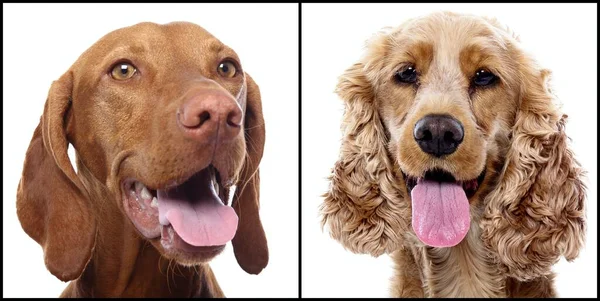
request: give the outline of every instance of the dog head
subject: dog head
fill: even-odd
[[[201,27],[190,23],[177,22],[164,25],[143,23],[111,32],[85,51],[67,72],[52,84],[41,119],[28,149],[17,194],[17,211],[24,230],[44,248],[46,266],[53,274],[64,281],[79,277],[90,259],[96,240],[96,232],[104,229],[112,218],[123,219],[167,258],[189,265],[208,261],[222,251],[227,241],[232,241],[236,257],[243,269],[250,273],[258,273],[267,265],[268,255],[266,241],[258,213],[259,181],[258,166],[262,157],[265,133],[259,88],[243,69],[237,54]],[[77,153],[78,174],[73,170],[66,150],[70,142]],[[230,190],[235,184],[236,188],[231,206],[227,206]]]
[[[434,247],[451,247],[461,242],[471,227],[482,227],[485,243],[512,276],[525,280],[549,272],[549,267],[562,255],[573,259],[582,243],[584,230],[583,213],[584,188],[581,169],[568,147],[564,127],[565,121],[546,85],[548,71],[541,69],[520,47],[517,39],[494,20],[451,13],[436,13],[378,33],[367,44],[365,55],[341,76],[336,90],[346,105],[343,124],[344,138],[339,159],[334,168],[329,191],[322,206],[323,222],[329,224],[332,236],[352,251],[376,255],[392,252],[409,241]]]

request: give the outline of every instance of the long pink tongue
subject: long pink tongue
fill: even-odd
[[[184,184],[169,190],[158,190],[157,194],[159,217],[159,223],[166,226],[170,223],[179,237],[188,244],[195,246],[214,246],[223,245],[232,240],[237,230],[238,218],[233,208],[224,205],[217,195],[212,184],[209,171],[204,170]]]
[[[455,183],[451,183],[423,180],[419,180],[417,185],[413,189],[411,193],[412,201],[412,226],[418,238],[424,243],[433,247],[449,247],[454,246],[463,240],[469,230],[470,222],[469,202],[461,185]]]

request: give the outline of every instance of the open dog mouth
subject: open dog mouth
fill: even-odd
[[[411,196],[412,206],[412,227],[420,241],[432,247],[448,247],[455,246],[463,240],[470,228],[470,207],[468,199],[474,195],[485,177],[485,170],[475,179],[464,181],[456,181],[453,175],[441,170],[433,170],[426,172],[424,177],[417,178],[404,175],[408,192]]]
[[[150,239],[161,237],[161,245],[166,249],[174,249],[192,253],[205,252],[217,246],[221,247],[233,238],[237,230],[238,218],[232,207],[226,205],[219,197],[218,190],[221,186],[219,173],[214,166],[210,165],[178,184],[154,190],[149,188],[139,181],[133,180],[123,181],[124,203],[125,210],[134,224],[145,237]]]
[[[431,170],[427,172],[423,178],[410,177],[403,173],[406,180],[406,186],[409,193],[410,194],[419,181],[427,180],[431,181],[440,182],[455,183],[462,186],[468,199],[471,198],[475,193],[479,187],[483,180],[485,175],[485,170],[475,179],[467,181],[456,181],[453,175],[445,171],[441,170]]]

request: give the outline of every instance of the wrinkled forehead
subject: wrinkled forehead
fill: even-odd
[[[185,22],[174,22],[163,25],[149,22],[146,22],[115,30],[105,35],[81,55],[77,62],[73,65],[74,69],[85,68],[107,60],[134,55],[168,58],[190,58],[197,59],[207,54],[225,52],[229,56],[237,59],[236,53],[204,29],[196,24]]]

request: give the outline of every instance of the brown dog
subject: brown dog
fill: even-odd
[[[122,296],[175,297],[223,297],[222,292],[207,262],[221,252],[230,239],[238,262],[247,273],[258,274],[268,263],[268,252],[266,239],[258,213],[259,181],[258,165],[262,157],[265,136],[259,88],[243,70],[236,53],[198,25],[179,22],[164,25],[144,23],[111,32],[82,54],[72,67],[51,87],[40,122],[30,143],[17,193],[17,212],[24,231],[43,247],[46,266],[51,273],[63,281],[73,280],[63,293],[62,297],[111,297]],[[77,174],[70,163],[67,148],[70,142],[76,151]],[[234,184],[236,188],[231,207],[227,206],[230,190]]]

